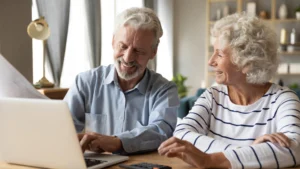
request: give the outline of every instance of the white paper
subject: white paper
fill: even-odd
[[[10,64],[0,53],[0,97],[11,97],[26,98],[30,98],[47,99],[47,97],[38,92],[28,80]]]

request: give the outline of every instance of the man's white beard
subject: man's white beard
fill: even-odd
[[[141,70],[141,66],[136,63],[133,63],[136,68],[135,72],[131,73],[130,74],[125,71],[122,71],[121,68],[120,69],[122,63],[125,64],[127,63],[124,63],[123,58],[119,58],[115,60],[114,64],[117,71],[119,77],[127,81],[131,80],[137,77],[142,73]]]

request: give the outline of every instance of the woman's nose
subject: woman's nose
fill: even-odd
[[[210,58],[208,62],[209,66],[215,67],[217,64],[216,63],[214,53]]]

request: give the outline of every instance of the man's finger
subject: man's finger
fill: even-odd
[[[94,141],[93,139],[89,145],[90,150],[96,152],[100,153],[105,151],[101,148],[101,141],[98,139],[94,139]]]
[[[82,147],[82,152],[84,152],[87,148],[88,150],[88,147],[90,143],[93,139],[95,139],[93,136],[89,135],[87,135],[85,134],[80,141],[81,149]]]
[[[83,137],[85,134],[84,133],[81,133],[77,134],[77,136],[79,140],[80,141]]]

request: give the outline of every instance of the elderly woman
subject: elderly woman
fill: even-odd
[[[250,17],[244,14],[233,14],[222,19],[216,22],[212,30],[212,35],[217,39],[214,43],[214,52],[209,61],[209,65],[213,67],[215,71],[215,79],[219,86],[208,88],[205,93],[200,96],[189,113],[177,126],[173,137],[162,143],[158,150],[160,154],[170,157],[177,157],[194,166],[201,168],[279,168],[300,165],[300,103],[298,98],[294,92],[287,88],[269,82],[272,77],[276,72],[278,64],[277,47],[277,41],[275,33],[260,20],[255,17]]]

